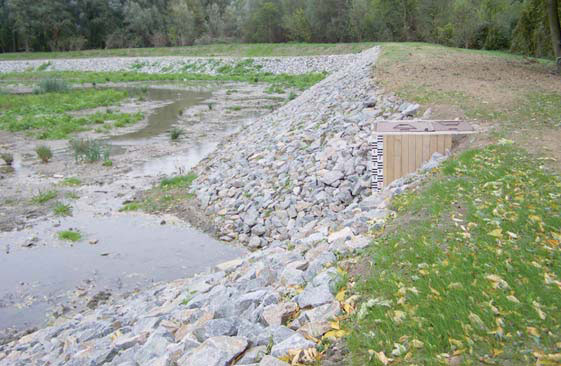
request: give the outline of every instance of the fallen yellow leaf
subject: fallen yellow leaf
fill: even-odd
[[[545,320],[546,316],[545,311],[544,313],[541,309],[541,304],[540,304],[535,301],[533,301],[533,306],[536,311],[537,312],[539,317],[543,320]]]
[[[398,310],[396,310],[395,312],[394,310],[394,315],[392,318],[393,321],[397,324],[399,324],[405,319],[406,313],[402,311]]]
[[[340,328],[340,326],[339,321],[333,321],[329,322],[329,323],[332,329],[339,330]]]
[[[504,350],[499,349],[495,349],[494,347],[493,352],[493,357],[496,357],[505,352],[504,351]]]
[[[332,330],[325,333],[325,335],[321,338],[341,338],[348,334],[347,333],[345,330]]]
[[[534,336],[539,337],[540,335],[540,334],[537,328],[531,327],[527,327],[527,329],[528,333]]]
[[[491,236],[498,238],[502,238],[502,229],[500,228],[498,228],[488,233]]]
[[[345,297],[345,293],[346,289],[344,288],[343,288],[337,293],[336,298],[339,302],[343,302]]]
[[[417,339],[414,339],[411,341],[411,345],[415,348],[422,348],[424,347],[424,343],[421,341]]]
[[[384,365],[388,365],[392,360],[392,359],[386,357],[385,353],[382,351],[378,352],[374,352],[375,355],[378,360]]]
[[[520,304],[520,302],[514,295],[511,295],[507,296],[507,299],[512,302],[519,304]]]

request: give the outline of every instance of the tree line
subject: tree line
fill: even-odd
[[[0,50],[4,52],[25,51],[54,51],[99,48],[114,48],[180,46],[221,42],[289,42],[424,41],[466,48],[504,50],[540,57],[555,56],[552,44],[552,18],[547,6],[553,4],[560,11],[557,0],[41,0],[0,0]]]

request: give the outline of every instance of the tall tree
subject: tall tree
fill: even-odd
[[[554,52],[557,59],[557,69],[561,74],[561,27],[559,17],[559,11],[558,0],[548,0],[548,12],[550,28],[553,45]]]

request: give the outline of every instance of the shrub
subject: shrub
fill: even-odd
[[[33,91],[34,94],[41,94],[55,92],[64,92],[70,89],[69,85],[66,81],[62,79],[52,78],[47,78],[40,81]]]
[[[184,132],[182,129],[175,127],[170,132],[170,137],[172,141],[178,140],[180,137],[180,136],[184,134]]]
[[[38,204],[42,204],[47,202],[57,197],[58,193],[56,191],[50,190],[52,191],[41,192],[35,196],[31,199],[32,203]]]
[[[63,202],[58,202],[54,207],[53,212],[54,210],[55,215],[60,216],[71,216],[72,214],[72,208],[70,205],[62,203]]]
[[[62,231],[58,232],[58,239],[74,242],[81,240],[82,236],[80,232],[78,231],[64,230],[66,231]]]
[[[72,139],[69,143],[71,148],[73,151],[76,162],[83,161],[91,163],[101,160],[105,161],[109,161],[110,149],[112,148],[108,145],[102,142],[97,140],[87,139]]]
[[[113,165],[113,164],[112,160],[107,159],[101,164],[105,167],[112,167]]]
[[[131,202],[124,204],[119,210],[119,212],[126,212],[133,211],[137,211],[141,208],[139,203],[137,202]]]
[[[81,184],[81,180],[75,177],[68,177],[70,178],[65,178],[62,182],[63,185],[68,186],[78,186]]]
[[[48,146],[44,145],[40,145],[42,146],[38,146],[35,150],[38,156],[41,160],[44,163],[48,163],[50,159],[51,159],[53,155],[51,150]]]
[[[4,161],[6,165],[11,166],[13,163],[14,159],[13,154],[6,152],[0,154],[0,158]]]
[[[171,178],[167,178],[163,179],[160,183],[161,188],[184,187],[189,187],[193,181],[198,177],[195,173],[190,173],[186,175],[176,176]]]

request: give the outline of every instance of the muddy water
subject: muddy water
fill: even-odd
[[[111,138],[112,144],[122,145],[137,144],[149,139],[163,135],[170,130],[173,125],[177,120],[180,113],[187,108],[200,103],[210,97],[213,93],[201,91],[192,91],[176,90],[164,88],[150,88],[146,89],[132,88],[128,88],[129,92],[132,96],[138,96],[153,101],[162,101],[170,103],[158,109],[148,116],[148,122],[146,126],[136,131],[116,136]]]
[[[224,245],[204,234],[179,224],[168,223],[161,225],[161,219],[144,215],[118,215],[107,217],[93,217],[86,212],[61,221],[58,230],[65,230],[79,227],[86,238],[95,238],[96,245],[84,240],[75,244],[59,243],[55,246],[41,245],[23,250],[8,247],[6,242],[1,249],[0,266],[0,327],[24,327],[41,323],[48,307],[64,300],[65,291],[81,287],[93,293],[106,289],[112,291],[126,291],[158,281],[185,277],[204,270],[210,266],[243,255],[242,249]],[[34,228],[39,237],[52,235],[52,222],[44,222]],[[8,242],[17,240],[17,233],[3,237]]]
[[[67,218],[58,218],[51,215],[29,223],[24,230],[0,233],[0,340],[8,328],[19,329],[41,325],[45,320],[45,314],[55,305],[81,309],[93,295],[103,290],[116,294],[164,280],[186,277],[214,265],[243,255],[246,251],[220,242],[192,228],[182,221],[173,217],[118,212],[124,201],[133,197],[138,189],[147,188],[156,183],[161,176],[187,172],[216,148],[221,138],[236,130],[246,119],[266,112],[248,111],[245,116],[216,115],[204,120],[198,117],[201,110],[209,110],[207,103],[226,98],[224,94],[216,96],[213,90],[194,91],[153,88],[139,92],[137,87],[131,93],[142,93],[143,98],[160,102],[159,107],[149,113],[145,124],[125,134],[108,137],[109,142],[116,148],[116,167],[94,171],[87,176],[95,178],[92,182],[74,189],[80,197],[76,201],[61,200],[72,204],[74,216]],[[0,183],[5,187],[22,185],[24,191],[35,192],[37,186],[42,190],[53,189],[62,179],[54,176],[82,176],[74,170],[78,168],[64,146],[53,149],[59,159],[43,167],[51,169],[50,173],[37,172],[32,158],[16,160],[16,172]],[[58,240],[57,232],[76,228],[82,232],[84,239],[74,244]],[[178,123],[190,138],[170,145],[168,130]],[[124,164],[130,156],[136,159],[129,169],[120,169],[119,164]],[[183,111],[191,111],[188,116],[182,115]]]

